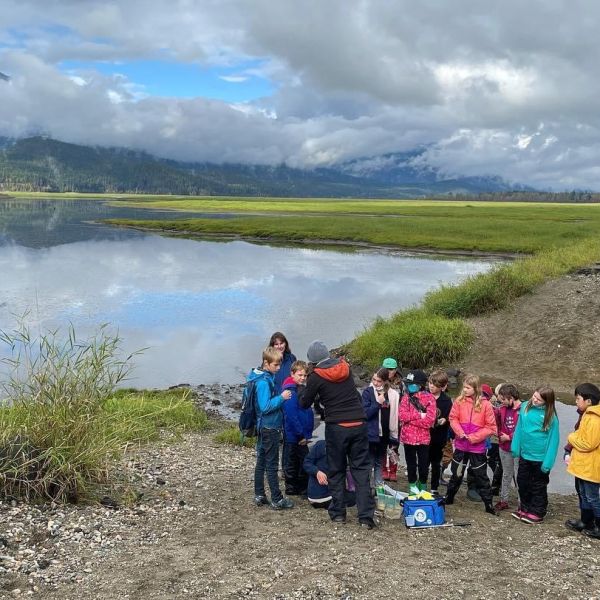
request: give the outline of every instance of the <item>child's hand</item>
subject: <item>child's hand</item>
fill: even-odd
[[[376,401],[381,405],[385,403],[385,396],[383,393],[376,395]]]
[[[439,418],[437,421],[437,425],[440,426],[444,425],[446,423],[446,419],[444,418]]]
[[[328,481],[327,476],[324,472],[320,471],[318,471],[316,475],[317,481],[318,481],[320,485],[328,485]]]
[[[571,454],[569,453],[565,453],[564,457],[564,461],[567,466],[570,464],[571,458]]]
[[[506,442],[510,441],[510,436],[505,433],[502,433],[500,436],[500,441],[502,442]]]
[[[420,412],[419,414],[421,419],[425,419],[427,415],[427,413]]]
[[[281,395],[284,400],[288,400],[291,398],[292,394],[293,393],[289,390],[284,390]]]
[[[308,444],[307,440],[303,438],[304,439],[301,439],[298,443],[298,445],[302,445],[303,446]]]

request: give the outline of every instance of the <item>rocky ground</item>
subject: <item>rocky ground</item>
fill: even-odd
[[[214,431],[188,435],[178,443],[152,445],[128,457],[118,467],[121,479],[131,482],[139,498],[130,506],[29,506],[5,499],[0,505],[0,598],[27,596],[47,599],[166,598],[201,598],[330,599],[410,597],[459,599],[466,598],[600,598],[600,544],[565,529],[562,521],[577,513],[575,496],[552,496],[549,515],[543,525],[533,526],[514,521],[507,512],[497,517],[484,514],[482,505],[459,495],[456,504],[448,509],[448,519],[470,525],[421,531],[407,530],[400,521],[383,520],[380,528],[371,532],[358,527],[351,508],[349,524],[334,526],[325,513],[313,509],[301,498],[294,509],[282,513],[252,506],[253,450],[219,446],[214,440]],[[209,404],[215,396],[214,388],[206,394]]]
[[[175,443],[154,444],[129,455],[115,469],[119,481],[129,489],[127,505],[114,505],[110,496],[92,506],[29,506],[8,498],[0,501],[0,599],[27,596],[46,599],[169,598],[361,599],[366,598],[505,598],[600,599],[600,543],[564,529],[564,520],[577,514],[576,496],[551,496],[549,516],[541,526],[519,523],[506,512],[497,517],[484,514],[482,506],[460,494],[446,513],[450,521],[469,525],[421,531],[407,530],[400,521],[383,520],[377,531],[359,529],[353,517],[346,526],[330,524],[325,513],[313,509],[301,498],[293,510],[282,513],[252,506],[253,450],[220,446],[212,438],[223,422],[219,414],[230,414],[242,388],[216,385],[198,388],[198,402],[214,415],[213,430],[187,436]],[[489,380],[513,380],[529,388],[546,381],[568,396],[577,381],[599,381],[600,277],[592,271],[551,282],[502,313],[471,321],[478,337],[472,352],[460,367],[480,374]]]

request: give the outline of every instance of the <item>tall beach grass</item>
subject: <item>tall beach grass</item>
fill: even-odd
[[[156,439],[162,427],[176,432],[206,427],[206,415],[197,410],[188,394],[180,391],[171,393],[116,392],[116,387],[130,374],[132,356],[120,360],[121,341],[104,327],[91,337],[80,341],[72,327],[66,332],[55,331],[32,335],[29,329],[21,323],[13,332],[0,332],[0,339],[10,355],[2,360],[5,376],[1,383],[3,391],[3,405],[0,409],[0,490],[5,494],[30,500],[78,501],[91,495],[96,485],[109,481],[111,461],[119,457],[129,446]]]

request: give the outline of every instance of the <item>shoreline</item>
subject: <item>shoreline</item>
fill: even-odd
[[[369,242],[338,240],[314,238],[304,238],[297,240],[290,240],[286,238],[274,236],[248,236],[240,234],[214,233],[198,233],[190,231],[154,228],[100,221],[95,223],[130,229],[174,237],[189,239],[224,241],[246,241],[252,243],[283,245],[292,247],[299,246],[309,247],[314,246],[320,247],[325,246],[355,248],[405,254],[460,257],[467,258],[482,258],[512,260],[529,256],[521,253],[508,253],[473,250],[457,250],[416,247],[406,247],[394,245],[380,245]]]

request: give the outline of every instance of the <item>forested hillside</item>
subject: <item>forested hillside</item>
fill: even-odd
[[[397,198],[454,193],[498,192],[512,190],[511,186],[496,178],[440,179],[437,173],[430,170],[420,171],[410,167],[410,155],[393,155],[394,163],[383,170],[365,172],[356,161],[342,165],[338,168],[324,168],[309,170],[294,169],[286,166],[262,166],[233,164],[185,163],[155,158],[147,153],[119,148],[105,148],[76,145],[42,137],[32,137],[19,140],[0,139],[0,191],[27,191],[112,193],[143,193],[189,195],[231,195],[240,196]]]

